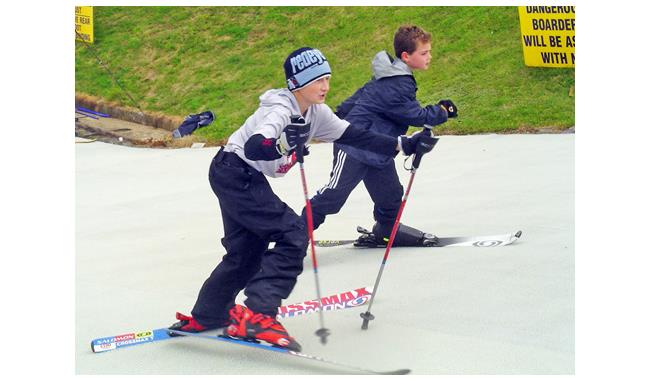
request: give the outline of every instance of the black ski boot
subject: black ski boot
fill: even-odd
[[[370,231],[360,226],[357,227],[357,232],[363,234],[353,243],[355,247],[365,247],[372,248],[381,247],[382,242],[378,242],[375,238],[374,234]]]
[[[438,238],[434,235],[429,233],[425,233],[417,229],[400,223],[395,239],[393,243],[393,247],[432,247],[438,245]],[[386,247],[388,243],[393,226],[388,227],[375,223],[371,232],[362,227],[357,227],[357,231],[362,234],[355,242],[353,246],[371,248],[382,247]]]

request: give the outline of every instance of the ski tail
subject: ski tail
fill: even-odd
[[[332,247],[346,245],[352,244],[357,240],[354,239],[350,240],[315,240],[314,243],[317,247]]]
[[[373,287],[363,287],[350,291],[343,292],[330,296],[322,297],[320,302],[324,311],[337,310],[361,306],[368,302],[373,292]],[[292,317],[300,315],[314,313],[319,311],[319,304],[317,300],[307,301],[279,307],[277,317],[278,319]]]

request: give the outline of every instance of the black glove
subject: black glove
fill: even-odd
[[[280,138],[277,139],[276,146],[277,151],[282,155],[290,155],[298,145],[303,145],[308,141],[310,130],[310,123],[305,122],[304,118],[297,116],[292,116],[292,121],[284,128]]]
[[[420,132],[415,132],[411,137],[403,136],[399,136],[399,144],[400,148],[404,155],[409,156],[416,153],[425,154],[431,151],[435,145],[438,139],[431,136],[431,135]]]
[[[454,118],[458,116],[457,108],[454,103],[450,100],[440,100],[437,105],[438,105],[446,110],[449,118]]]

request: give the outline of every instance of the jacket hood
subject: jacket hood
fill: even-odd
[[[396,59],[391,56],[385,51],[381,51],[376,54],[372,62],[372,69],[374,78],[377,79],[388,77],[404,75],[413,75],[412,70],[400,59]]]
[[[262,94],[259,98],[260,102],[260,106],[264,107],[281,106],[285,107],[289,110],[294,114],[299,113],[299,106],[297,101],[294,95],[289,90],[285,88],[279,89],[273,89],[269,90]]]

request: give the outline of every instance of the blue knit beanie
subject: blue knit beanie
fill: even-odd
[[[284,65],[285,75],[288,89],[294,91],[304,87],[316,80],[327,75],[332,75],[328,61],[319,50],[308,47],[303,47],[292,52],[285,60]]]

